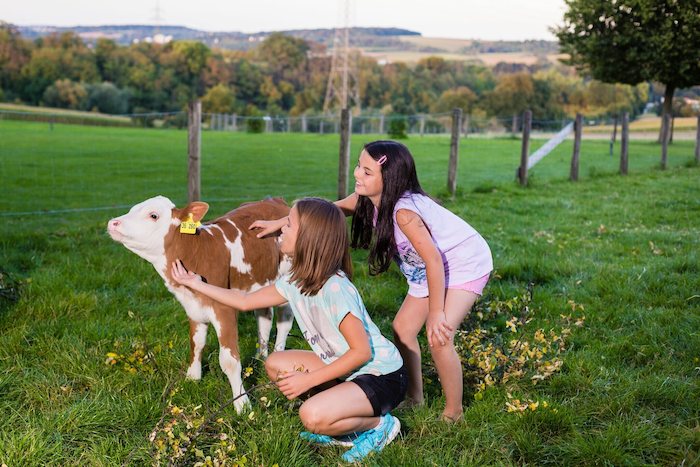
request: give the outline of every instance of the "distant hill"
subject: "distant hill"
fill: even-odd
[[[554,41],[535,40],[517,41],[492,41],[465,39],[427,38],[417,32],[399,28],[357,27],[350,30],[351,46],[361,49],[363,54],[374,57],[382,63],[401,61],[411,63],[429,56],[438,56],[453,60],[480,60],[491,66],[501,62],[532,65],[538,62],[551,62],[560,57],[558,43]],[[108,38],[122,45],[143,41],[196,40],[204,43],[211,48],[218,48],[234,50],[249,50],[269,36],[271,32],[246,33],[233,31],[227,32],[209,32],[178,26],[132,25],[104,25],[67,27],[45,26],[18,26],[20,33],[26,38],[33,39],[50,34],[71,31],[76,33],[89,43],[94,43],[100,38]],[[332,48],[335,29],[299,29],[278,32]]]
[[[23,37],[32,39],[51,34],[72,31],[79,35],[87,42],[94,42],[100,38],[108,38],[122,45],[126,45],[140,41],[150,41],[159,34],[170,40],[198,40],[211,47],[215,47],[238,50],[245,50],[254,46],[256,42],[264,40],[271,32],[244,33],[235,31],[227,32],[214,32],[202,31],[181,26],[127,25],[104,25],[102,26],[83,26],[67,27],[45,26],[19,26],[18,28]],[[380,46],[385,47],[392,46],[397,47],[401,46],[400,36],[420,36],[420,33],[404,29],[394,28],[351,28],[351,34],[353,45],[357,47]],[[332,45],[335,29],[303,29],[299,30],[278,31],[285,34],[328,46]]]

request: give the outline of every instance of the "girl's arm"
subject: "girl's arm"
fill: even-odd
[[[201,277],[193,272],[188,272],[184,267],[179,259],[173,262],[171,273],[174,280],[178,283],[186,286],[193,290],[197,291],[214,300],[242,311],[246,311],[273,306],[280,305],[288,301],[280,294],[274,285],[269,285],[258,290],[252,293],[248,293],[220,287],[209,284],[203,281]]]
[[[250,225],[249,230],[260,229],[260,231],[256,235],[257,238],[262,238],[268,235],[276,232],[280,230],[288,221],[288,217],[286,216],[276,220],[258,220],[254,222]]]
[[[371,359],[371,350],[368,335],[361,320],[349,312],[340,323],[339,329],[349,345],[349,349],[341,356],[331,363],[309,373],[294,372],[283,376],[279,379],[277,384],[282,393],[289,399],[294,399],[314,387],[349,374]]]
[[[258,233],[256,234],[257,238],[261,238],[278,231],[287,223],[287,216],[276,220],[257,220],[250,225],[249,230],[260,229]],[[335,201],[334,204],[341,209],[346,216],[350,216],[354,213],[358,199],[358,195],[353,192],[352,194],[341,200]]]
[[[341,209],[346,216],[349,216],[354,214],[358,201],[358,195],[354,192],[343,199],[335,201],[334,204]]]
[[[448,341],[453,328],[447,323],[444,311],[445,291],[445,275],[442,257],[421,217],[415,212],[404,209],[398,209],[396,216],[396,220],[400,229],[406,236],[425,263],[429,294],[429,311],[426,326],[426,332],[430,347],[439,342],[443,346]]]

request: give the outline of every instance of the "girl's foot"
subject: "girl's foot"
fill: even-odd
[[[457,423],[463,420],[463,412],[460,412],[455,414],[451,414],[444,412],[443,413],[440,419],[444,422],[449,423]]]

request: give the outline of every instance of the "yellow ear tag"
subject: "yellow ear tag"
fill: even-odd
[[[193,219],[193,214],[189,212],[187,220],[181,222],[180,229],[180,233],[187,234],[197,234],[197,227],[201,226],[201,222],[197,221],[196,223]]]

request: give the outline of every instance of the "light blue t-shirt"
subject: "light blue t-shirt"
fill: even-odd
[[[398,370],[403,364],[402,358],[394,344],[383,336],[368,314],[358,291],[344,273],[339,272],[327,280],[317,294],[313,296],[303,295],[300,289],[290,282],[290,273],[275,281],[276,289],[289,303],[303,335],[313,350],[325,364],[330,364],[349,350],[349,345],[340,331],[339,326],[345,316],[350,313],[362,322],[368,335],[372,355],[369,361],[345,379],[350,380],[361,374],[384,375]]]

